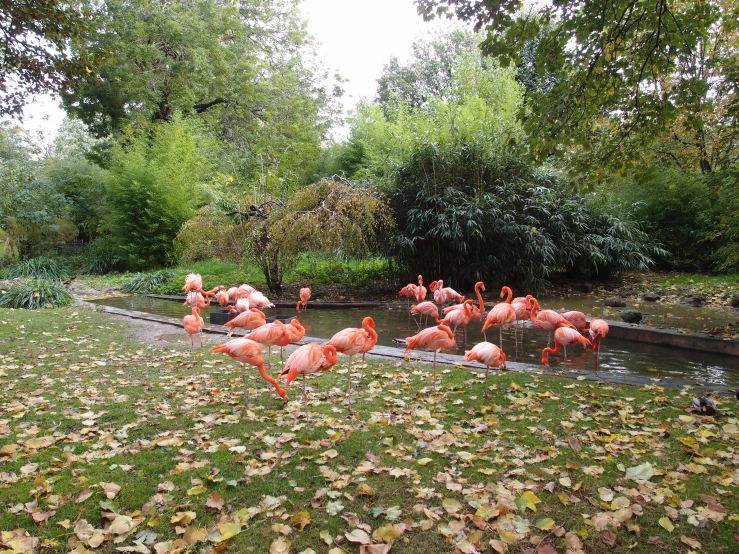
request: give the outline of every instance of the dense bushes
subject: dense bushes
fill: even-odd
[[[534,168],[515,156],[495,154],[468,146],[445,151],[427,148],[415,153],[398,173],[396,187],[392,194],[392,205],[397,215],[400,230],[390,252],[399,265],[437,277],[442,277],[456,286],[469,289],[479,278],[494,283],[518,283],[527,288],[541,289],[553,271],[568,271],[576,268],[591,274],[605,275],[631,269],[646,269],[655,250],[635,224],[592,209],[583,198],[570,192],[561,178],[554,172]]]
[[[39,309],[47,307],[56,307],[68,305],[72,302],[72,296],[60,281],[41,279],[26,281],[11,286],[5,291],[0,291],[0,307],[4,308],[29,309]]]

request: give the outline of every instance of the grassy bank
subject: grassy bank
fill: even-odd
[[[253,369],[248,372],[252,407],[240,417],[241,368],[228,357],[137,342],[124,321],[94,312],[59,309],[40,312],[0,310],[0,445],[3,546],[11,550],[162,552],[193,550],[244,552],[360,552],[360,544],[375,544],[363,552],[530,552],[538,544],[538,552],[653,552],[656,544],[668,552],[735,552],[739,517],[737,405],[725,399],[717,419],[687,413],[691,395],[655,387],[633,388],[529,374],[492,374],[489,400],[484,397],[483,376],[455,367],[443,367],[440,394],[432,394],[429,364],[404,361],[370,360],[364,381],[355,367],[357,417],[347,417],[344,400],[346,357],[334,371],[308,379],[310,423],[306,423],[297,381],[286,410]]]
[[[283,286],[292,292],[296,287],[339,284],[358,287],[367,286],[374,282],[391,279],[388,261],[378,259],[356,260],[343,260],[305,254],[299,261],[295,267],[285,274]],[[170,269],[173,276],[148,292],[160,294],[181,294],[186,274],[195,272],[201,274],[205,289],[221,285],[228,287],[245,283],[251,284],[267,293],[267,288],[263,273],[254,265],[243,265],[212,260],[179,265]],[[83,275],[78,278],[89,286],[102,290],[108,288],[123,286],[138,274],[134,273],[115,273],[106,275]]]

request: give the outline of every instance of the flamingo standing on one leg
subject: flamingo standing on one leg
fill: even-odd
[[[565,359],[566,357],[566,346],[571,344],[580,343],[585,348],[592,343],[574,329],[567,327],[560,327],[555,330],[554,335],[555,347],[554,349],[547,347],[542,350],[542,365],[548,365],[548,353],[558,354],[561,346],[565,346]]]
[[[398,296],[401,297],[406,297],[407,299],[408,308],[410,308],[410,298],[415,297],[416,293],[417,285],[409,283],[399,291]]]
[[[225,353],[243,364],[242,373],[242,377],[244,385],[244,405],[247,406],[248,389],[246,375],[246,365],[248,364],[257,368],[261,376],[267,381],[272,384],[276,391],[286,403],[287,399],[286,391],[281,388],[278,382],[265,371],[263,361],[263,356],[260,344],[248,338],[237,338],[211,348],[211,352],[221,353]]]
[[[513,299],[511,303],[515,310],[516,316],[516,322],[521,321],[521,343],[523,346],[523,339],[525,324],[525,320],[530,320],[531,302],[525,297],[518,297]]]
[[[308,301],[311,296],[311,291],[309,287],[304,287],[299,290],[300,299],[296,306],[296,311],[299,313],[306,310]]]
[[[502,367],[505,369],[506,356],[502,349],[495,345],[489,342],[481,342],[473,347],[471,351],[466,351],[464,357],[466,361],[478,361],[486,366],[485,383],[485,396],[489,397],[488,388],[488,376],[490,367]]]
[[[502,325],[509,325],[516,321],[516,314],[515,309],[511,303],[512,296],[512,292],[509,287],[505,286],[501,289],[500,298],[507,296],[506,300],[495,305],[488,314],[482,328],[482,331],[487,342],[486,332],[487,328],[495,325],[499,325],[499,341],[502,347]]]
[[[599,358],[599,347],[601,339],[607,336],[609,329],[608,323],[602,319],[593,319],[590,323],[589,333],[593,342],[593,349],[596,354],[596,358]]]
[[[277,320],[274,322],[260,326],[254,330],[249,334],[249,338],[265,346],[268,346],[268,366],[271,370],[271,346],[278,345],[284,341],[287,334],[284,324],[281,321]]]
[[[251,331],[260,327],[266,324],[266,315],[257,308],[251,308],[250,310],[241,313],[231,320],[222,325],[229,328],[229,332],[227,336],[231,336],[235,328],[239,327]]]
[[[377,335],[374,329],[374,320],[370,317],[365,317],[362,322],[362,328],[346,328],[336,333],[326,344],[334,346],[337,352],[342,353],[349,356],[349,363],[347,375],[347,394],[349,405],[349,411],[352,412],[351,403],[351,377],[352,359],[353,355],[363,352],[366,344],[370,339],[371,334],[374,334],[374,340],[376,343]]]
[[[254,290],[256,291],[251,292],[247,297],[250,305],[260,309],[273,308],[276,306],[265,296],[261,292]]]
[[[434,389],[436,392],[436,361],[438,352],[443,349],[450,349],[456,347],[456,342],[451,329],[447,325],[440,324],[436,326],[424,329],[414,336],[405,338],[407,346],[405,353],[418,346],[422,346],[434,351],[433,372],[433,381]]]
[[[453,333],[456,337],[456,330],[458,326],[462,326],[465,346],[467,338],[466,333],[468,324],[471,320],[472,313],[473,300],[469,299],[464,301],[461,309],[451,310],[438,324],[453,325]]]
[[[560,314],[552,310],[539,310],[539,305],[538,300],[529,295],[526,297],[531,302],[531,310],[530,317],[534,326],[540,329],[547,330],[549,334],[548,342],[547,346],[549,346],[551,339],[551,332],[560,327],[568,327],[576,330],[575,325],[568,321]]]
[[[286,325],[285,328],[289,336],[289,343],[295,343],[299,341],[304,337],[305,333],[305,329],[303,325],[296,319],[292,319],[289,325]]]
[[[438,307],[434,303],[429,301],[425,301],[418,304],[411,309],[411,315],[423,315],[434,318],[437,324],[439,323],[439,314]],[[421,324],[418,322],[418,328],[420,329]]]
[[[200,315],[200,308],[196,306],[192,308],[192,314],[184,316],[183,321],[184,330],[188,333],[191,343],[191,350],[194,350],[194,344],[193,335],[197,334],[201,333],[204,324],[204,320]],[[203,345],[202,334],[199,335],[201,348]]]
[[[317,343],[309,343],[299,347],[289,356],[283,369],[278,378],[286,380],[285,391],[298,375],[303,374],[303,402],[306,409],[306,421],[308,422],[309,415],[307,409],[306,375],[320,371],[325,371],[337,364],[338,358],[337,352],[335,347],[331,345],[326,345],[322,347]]]

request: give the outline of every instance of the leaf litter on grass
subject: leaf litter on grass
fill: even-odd
[[[193,549],[204,551],[337,552],[547,552],[636,551],[662,544],[667,551],[683,552],[687,548],[730,553],[735,544],[739,476],[736,409],[727,401],[721,403],[719,419],[688,413],[690,391],[668,391],[656,386],[638,388],[563,380],[535,374],[491,374],[490,399],[484,398],[484,375],[456,368],[444,375],[439,394],[432,393],[429,364],[369,360],[368,377],[356,386],[353,404],[360,415],[349,418],[343,403],[346,376],[330,373],[308,378],[310,427],[299,394],[286,410],[256,373],[248,375],[252,408],[241,413],[241,367],[203,351],[191,352],[130,341],[124,324],[98,313],[58,310],[41,313],[2,312],[0,370],[4,385],[0,410],[0,488],[4,500],[0,540],[7,552],[56,551],[180,552]]]

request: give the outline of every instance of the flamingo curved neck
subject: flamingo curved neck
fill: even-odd
[[[505,286],[501,289],[501,298],[505,295],[507,295],[505,302],[510,304],[512,300],[513,295],[512,291],[509,287]]]

